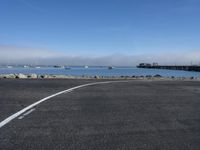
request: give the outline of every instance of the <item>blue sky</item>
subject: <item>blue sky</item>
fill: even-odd
[[[200,52],[200,8],[200,0],[0,0],[0,46],[29,47],[31,52],[34,49],[42,49],[54,51],[68,55],[79,56],[104,56],[116,54],[127,55],[142,55],[153,54],[179,53]]]

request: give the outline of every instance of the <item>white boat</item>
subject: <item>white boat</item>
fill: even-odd
[[[109,70],[114,69],[114,67],[110,66],[108,68]]]
[[[7,68],[13,68],[13,66],[7,66]]]
[[[30,67],[26,65],[22,66],[25,68],[29,68]]]
[[[86,69],[89,67],[87,65],[83,67]]]
[[[66,68],[64,66],[56,65],[52,67],[56,68]]]

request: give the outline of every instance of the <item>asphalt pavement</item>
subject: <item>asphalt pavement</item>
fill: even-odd
[[[0,129],[0,149],[5,150],[99,150],[141,150],[145,149],[150,150],[200,150],[200,82],[194,81],[152,81],[134,80],[129,82],[113,83],[87,86],[74,90],[69,93],[65,93],[52,98],[36,106],[32,111],[13,120]],[[102,81],[100,80],[85,80],[58,79],[51,80],[37,79],[34,80],[30,79],[21,80],[2,79],[0,82],[0,122],[13,114],[39,100],[50,95],[69,88],[83,84]]]

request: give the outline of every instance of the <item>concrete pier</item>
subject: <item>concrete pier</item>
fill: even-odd
[[[173,65],[169,66],[171,65],[154,65],[156,66],[148,64],[147,65],[142,63],[143,64],[140,64],[136,67],[138,68],[142,68],[157,69],[162,69],[177,70],[191,71],[195,71],[200,72],[200,66],[187,66],[177,65],[171,66]]]

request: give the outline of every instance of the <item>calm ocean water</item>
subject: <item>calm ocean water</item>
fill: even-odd
[[[161,75],[165,77],[172,77],[170,76],[179,77],[200,77],[200,72],[179,71],[175,70],[171,70],[153,69],[146,69],[131,67],[114,67],[116,68],[110,70],[106,67],[91,67],[87,68],[81,67],[70,67],[70,69],[48,67],[47,67],[45,68],[0,68],[0,74],[11,74],[18,73],[29,74],[33,73],[40,74],[53,74],[57,75],[61,74],[77,76],[87,75],[88,76],[96,76],[94,75],[103,76],[141,76],[152,75],[152,76],[157,74]]]
[[[200,72],[179,71],[173,70],[150,69],[146,69],[131,67],[114,67],[116,68],[110,70],[106,67],[91,67],[87,68],[81,67],[70,67],[70,69],[59,68],[47,67],[39,68],[0,68],[0,74],[11,74],[18,73],[29,74],[33,73],[40,74],[60,74],[78,76],[86,75],[89,76],[96,76],[94,75],[103,76],[139,76],[154,75],[159,74],[165,77],[172,77],[170,76],[179,77],[200,77]]]

